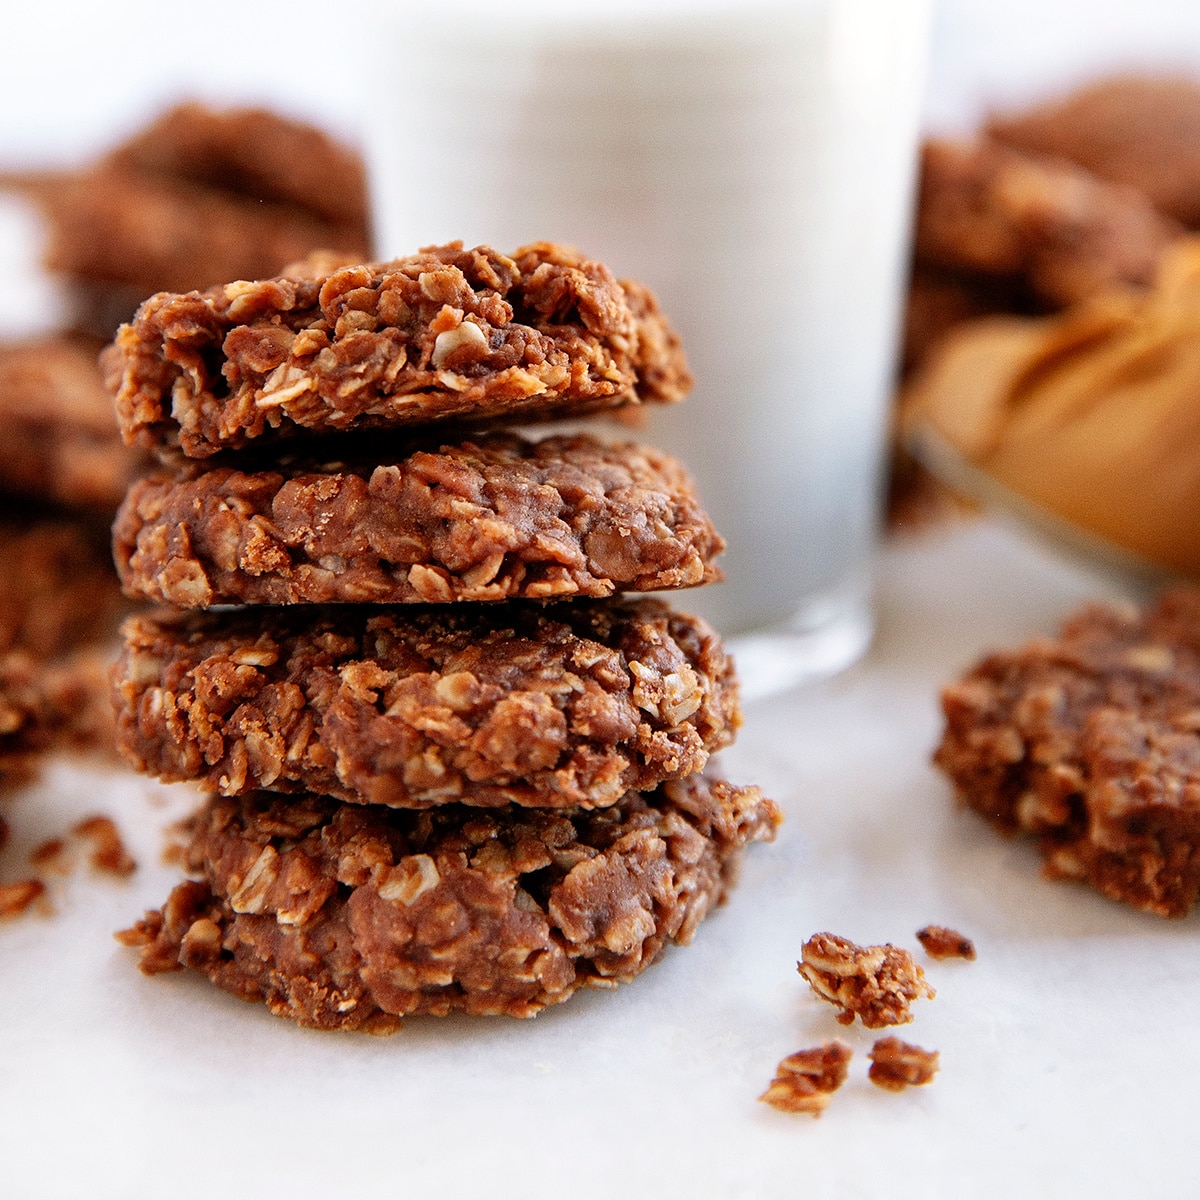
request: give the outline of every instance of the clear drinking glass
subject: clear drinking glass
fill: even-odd
[[[871,637],[870,561],[877,534],[889,394],[904,269],[930,0],[795,0],[791,3],[621,4],[602,6],[443,4],[436,13],[376,15],[377,86],[368,144],[379,254],[386,257],[455,237],[509,251],[533,239],[566,242],[651,286],[682,335],[697,387],[684,403],[652,414],[637,437],[672,451],[689,466],[704,503],[727,540],[726,583],[677,597],[732,636],[747,690],[752,694],[839,669],[859,656]]]

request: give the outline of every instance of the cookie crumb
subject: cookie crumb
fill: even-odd
[[[939,1067],[939,1053],[905,1042],[893,1035],[876,1041],[869,1055],[871,1065],[868,1071],[868,1078],[879,1087],[892,1091],[901,1091],[910,1086],[921,1086],[931,1082]]]
[[[810,1114],[819,1117],[828,1105],[832,1095],[845,1081],[852,1052],[845,1043],[835,1040],[820,1046],[799,1051],[787,1056],[779,1063],[775,1077],[759,1099],[780,1111]]]
[[[890,944],[863,947],[835,934],[825,932],[815,934],[804,944],[798,970],[817,995],[838,1007],[837,1020],[844,1025],[852,1024],[857,1015],[867,1029],[907,1023],[913,1019],[909,1007],[910,1002],[921,997],[931,999],[937,994],[926,981],[921,967],[915,963],[908,951]]]
[[[918,931],[916,937],[929,956],[936,959],[959,958],[972,961],[976,960],[976,949],[971,939],[951,928],[935,925],[929,925]]]
[[[169,838],[164,845],[160,858],[161,865],[185,869],[187,862],[187,849],[184,840],[173,840]]]
[[[82,820],[73,827],[72,833],[87,839],[93,844],[89,860],[95,870],[123,877],[132,874],[136,868],[136,862],[129,854],[112,819],[102,815],[95,815]]]
[[[24,913],[33,903],[45,894],[45,886],[40,880],[28,879],[8,884],[0,885],[0,918],[12,918]]]
[[[67,845],[63,838],[57,837],[44,841],[30,853],[30,863],[35,869],[60,871],[64,869],[63,864],[63,855]]]

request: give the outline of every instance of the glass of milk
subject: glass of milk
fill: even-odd
[[[487,242],[506,252],[535,239],[568,243],[653,288],[682,337],[697,386],[684,403],[651,414],[637,438],[672,451],[691,468],[703,502],[730,545],[722,561],[728,581],[676,599],[731,636],[750,695],[839,669],[861,655],[871,637],[871,557],[878,530],[882,467],[909,219],[930,0],[826,0],[557,4],[528,1],[501,5],[442,3],[434,13],[392,8],[376,13],[372,35],[377,83],[368,142],[379,256],[392,257],[441,241]]]

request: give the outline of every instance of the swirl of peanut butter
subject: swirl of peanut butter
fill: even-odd
[[[1200,574],[1200,237],[1179,238],[1164,254],[1152,289],[1105,291],[1059,315],[1045,318],[990,317],[961,326],[913,381],[903,400],[904,421],[924,421],[978,468],[1025,499],[1154,563],[1190,574]]]

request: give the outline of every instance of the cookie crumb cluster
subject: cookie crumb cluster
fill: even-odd
[[[65,835],[44,840],[29,853],[28,861],[33,873],[28,877],[0,885],[0,918],[15,918],[36,905],[44,912],[53,912],[47,880],[69,874],[78,865],[83,847],[87,846],[87,862],[93,871],[119,879],[125,879],[136,870],[136,862],[128,850],[115,822],[106,814],[92,814],[75,823]],[[9,840],[9,825],[0,818],[0,850]]]
[[[795,1052],[778,1063],[775,1077],[759,1099],[779,1111],[820,1116],[828,1106],[832,1095],[846,1081],[852,1050],[845,1043],[835,1040],[816,1047]]]
[[[935,993],[908,951],[889,944],[863,947],[839,935],[825,932],[815,934],[805,942],[798,970],[817,996],[835,1006],[838,1023],[851,1026],[857,1017],[865,1028],[876,1028],[912,1022],[911,1002],[919,998],[934,999]],[[828,1106],[833,1093],[845,1083],[853,1049],[837,1039],[813,1048],[798,1051],[779,1062],[775,1078],[758,1099],[778,1110],[820,1116]],[[939,1054],[893,1036],[876,1039],[870,1051],[867,1078],[878,1087],[895,1092],[930,1083],[939,1069]],[[972,940],[946,926],[928,925],[916,935],[931,958],[976,958]]]
[[[912,1020],[910,1003],[921,998],[932,999],[936,993],[926,980],[922,968],[914,962],[909,952],[890,944],[864,947],[833,933],[817,933],[804,943],[798,970],[817,994],[837,1007],[836,1019],[842,1024],[851,1025],[857,1017],[867,1029],[907,1023]]]

